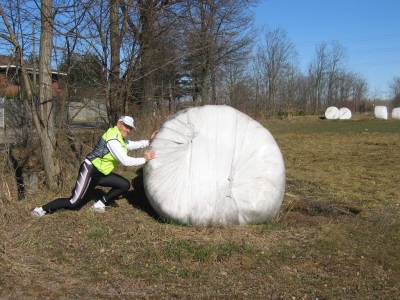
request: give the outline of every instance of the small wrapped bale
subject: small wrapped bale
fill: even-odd
[[[268,130],[255,120],[229,106],[208,106],[190,108],[179,112],[167,120],[161,127],[151,145],[156,152],[156,157],[144,166],[144,185],[147,196],[153,208],[162,218],[189,225],[202,226],[244,224],[263,223],[275,217],[279,211],[284,196],[285,182],[285,167],[281,152],[275,140]]]
[[[334,106],[331,106],[326,109],[325,114],[326,119],[339,119],[340,113],[338,108]]]
[[[339,119],[344,120],[351,119],[352,115],[352,114],[351,110],[345,107],[343,107],[339,109]]]
[[[379,119],[383,119],[387,120],[388,116],[387,107],[385,106],[375,106],[374,109],[374,114],[375,118]]]
[[[396,107],[398,108],[394,108],[392,111],[392,119],[400,119],[400,107]]]

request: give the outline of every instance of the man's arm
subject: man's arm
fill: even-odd
[[[143,140],[137,141],[125,140],[126,146],[128,150],[132,150],[137,149],[144,148],[150,145],[149,140]]]
[[[139,158],[136,158],[128,156],[118,140],[110,140],[107,144],[108,149],[109,149],[111,154],[123,165],[126,166],[136,166],[143,165],[146,161],[147,160],[143,157]],[[131,148],[134,149],[138,149],[136,148]]]
[[[128,150],[132,150],[142,148],[144,148],[150,145],[150,144],[155,137],[158,131],[158,129],[151,134],[150,140],[147,140],[133,141],[125,139],[125,142]]]

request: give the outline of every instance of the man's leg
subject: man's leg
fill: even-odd
[[[110,187],[112,187],[111,188],[108,193],[104,196],[102,200],[104,204],[109,203],[113,200],[117,199],[119,196],[129,191],[130,187],[130,182],[125,178],[119,175],[114,173],[110,173],[110,174],[106,176],[99,179],[98,184],[99,186]]]
[[[47,212],[63,208],[74,209],[80,205],[87,191],[90,191],[94,187],[96,183],[92,181],[92,176],[97,170],[90,162],[85,160],[81,165],[79,170],[78,177],[75,187],[70,198],[59,198],[43,206],[42,209]]]
[[[98,186],[111,187],[110,191],[104,196],[94,204],[92,205],[91,210],[100,212],[104,212],[107,204],[116,199],[121,195],[128,191],[130,187],[130,182],[123,177],[114,173],[110,173],[110,174],[106,176],[102,176],[102,177],[98,179]]]

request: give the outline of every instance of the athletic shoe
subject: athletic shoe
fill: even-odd
[[[43,210],[42,207],[37,207],[35,208],[31,211],[31,214],[36,217],[41,217],[45,215],[46,213],[47,212]]]
[[[97,201],[99,202],[94,203],[90,208],[91,211],[100,212],[105,212],[105,206],[101,201]]]

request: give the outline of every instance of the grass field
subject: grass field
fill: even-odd
[[[140,177],[131,169],[119,166],[116,171],[133,180],[133,187],[126,197],[116,202],[117,206],[102,214],[90,212],[90,202],[77,211],[62,211],[40,218],[33,218],[30,214],[31,209],[61,195],[66,195],[74,183],[76,170],[72,166],[66,187],[56,194],[41,189],[23,201],[0,201],[0,299],[398,299],[400,295],[400,188],[400,121],[376,120],[370,116],[357,116],[350,120],[323,120],[313,116],[268,120],[263,123],[271,132],[280,146],[285,161],[287,176],[286,192],[281,210],[275,220],[269,223],[248,226],[191,227],[161,222],[154,213],[145,196]]]

